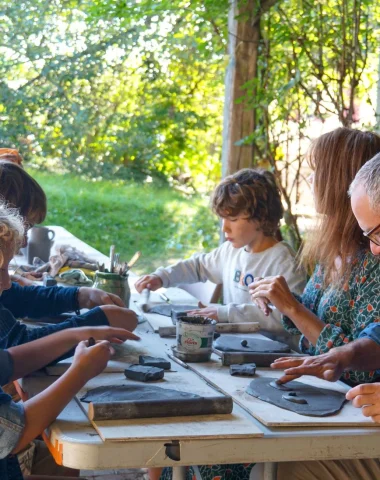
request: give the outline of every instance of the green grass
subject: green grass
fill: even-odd
[[[39,182],[45,191],[48,199],[48,214],[44,224],[63,226],[73,234],[108,256],[111,243],[116,245],[116,251],[120,252],[122,260],[128,260],[137,250],[141,250],[142,255],[134,270],[138,273],[149,273],[157,267],[187,257],[197,251],[208,250],[218,245],[218,223],[216,217],[210,212],[209,199],[198,196],[187,197],[169,187],[158,187],[151,184],[139,184],[131,182],[107,181],[85,181],[73,175],[60,175],[28,169],[29,173]]]

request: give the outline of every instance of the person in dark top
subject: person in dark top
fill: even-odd
[[[55,332],[69,328],[84,326],[103,326],[107,325],[134,330],[137,324],[137,318],[134,312],[126,308],[122,300],[116,295],[97,289],[85,287],[63,287],[21,286],[13,281],[11,288],[2,294],[0,301],[0,348],[5,348],[30,341]],[[25,230],[22,244],[26,245],[26,236],[27,230],[36,224],[44,221],[47,211],[47,202],[45,193],[41,187],[20,165],[7,161],[2,161],[0,156],[0,196],[11,207],[16,208],[23,219]],[[45,326],[40,328],[30,329],[16,321],[16,318],[27,317],[31,319],[58,315],[65,312],[76,312],[85,308],[92,309],[83,315],[74,315],[69,319],[57,324]]]
[[[17,458],[17,454],[46,428],[88,380],[100,373],[105,367],[113,351],[109,341],[120,343],[128,339],[136,340],[140,338],[125,329],[104,326],[96,328],[68,328],[80,324],[79,316],[67,323],[63,330],[52,334],[50,327],[45,327],[37,333],[29,332],[13,320],[12,314],[3,305],[0,312],[1,329],[8,332],[3,335],[0,351],[0,386],[39,369],[69,352],[77,345],[73,362],[68,371],[44,391],[24,403],[15,403],[0,387],[0,480],[22,480],[23,478]],[[11,283],[8,268],[10,260],[22,241],[24,230],[22,218],[13,210],[0,203],[0,295],[11,288]],[[61,298],[53,288],[48,298],[53,305],[55,297],[62,303],[55,308],[76,303],[76,291]],[[94,324],[107,315],[101,308],[97,308],[88,314],[94,317]],[[99,342],[90,348],[86,339],[92,337]],[[29,303],[27,298],[22,305],[17,306],[21,311]],[[32,300],[37,295],[30,290]],[[28,342],[14,347],[9,345]],[[40,307],[36,306],[34,312],[38,313]]]

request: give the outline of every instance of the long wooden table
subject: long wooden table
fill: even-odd
[[[260,478],[275,479],[275,463],[285,461],[373,458],[380,457],[380,427],[268,427],[261,423],[235,402],[229,430],[224,430],[213,417],[178,417],[174,422],[169,419],[149,419],[138,422],[133,435],[121,441],[103,441],[77,401],[73,399],[46,432],[49,446],[57,462],[72,468],[92,470],[172,466],[175,479],[185,478],[182,466],[207,464],[265,462],[264,475]],[[151,345],[153,339],[155,347],[148,347],[148,351],[154,352],[158,348],[169,349],[174,340],[160,338],[146,322],[138,326],[137,331],[146,341],[146,345]],[[106,257],[85,244],[60,227],[53,227],[56,231],[56,241],[73,245],[91,255],[96,252],[96,259],[102,262],[106,262]],[[54,376],[45,375],[25,378],[22,384],[24,389],[32,395],[41,390],[54,380]],[[207,370],[201,372],[203,379],[215,384],[215,377],[210,370],[209,381]],[[174,446],[180,460],[171,459],[170,446]],[[113,368],[108,371],[115,373],[122,364],[116,360]],[[175,363],[175,369],[180,372],[186,370]],[[186,368],[187,374],[198,375],[199,373],[191,372]]]

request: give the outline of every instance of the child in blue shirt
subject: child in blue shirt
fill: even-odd
[[[96,328],[70,328],[6,350],[0,349],[0,386],[37,370],[66,354],[77,345],[73,362],[68,371],[45,390],[24,403],[15,403],[0,387],[0,480],[19,480],[23,479],[16,455],[49,425],[77,392],[84,386],[87,381],[101,372],[105,367],[113,351],[109,341],[121,343],[127,339],[138,339],[138,337],[124,329],[104,326]],[[22,241],[24,230],[22,218],[13,210],[0,203],[0,295],[11,287],[11,283],[8,270],[9,262]],[[99,342],[90,348],[85,340],[92,336]],[[3,316],[9,316],[10,312],[3,308]],[[16,325],[14,330],[20,332],[20,328]],[[12,339],[12,328],[8,337]],[[13,340],[3,339],[4,342]]]

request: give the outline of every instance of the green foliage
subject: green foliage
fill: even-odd
[[[134,269],[137,273],[147,273],[159,266],[187,257],[193,253],[214,248],[218,245],[218,221],[209,208],[208,198],[197,195],[188,197],[167,187],[156,188],[151,185],[143,185],[132,182],[90,181],[82,180],[73,175],[59,175],[33,170],[28,171],[43,186],[48,198],[48,215],[45,221],[45,225],[59,225],[108,256],[110,244],[115,244],[123,259],[127,260],[138,250],[142,250],[142,256]]]
[[[174,5],[162,2],[93,3],[89,0],[48,2],[44,0],[27,0],[21,4],[0,0],[1,10],[0,31],[2,38],[0,66],[0,113],[2,120],[0,131],[1,145],[21,148],[23,154],[35,164],[76,171],[89,177],[111,176],[145,178],[150,174],[174,182],[186,183],[192,188],[213,183],[219,173],[223,93],[223,53],[225,46],[225,19],[221,20],[221,6],[216,7],[209,1],[194,8],[173,9]]]

